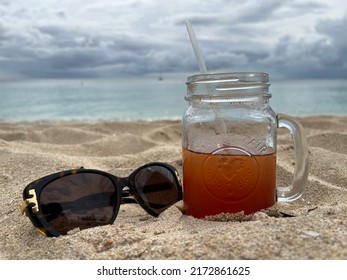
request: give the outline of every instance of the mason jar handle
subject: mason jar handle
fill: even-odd
[[[296,120],[292,117],[285,114],[277,114],[277,123],[278,128],[287,128],[290,132],[294,143],[295,161],[294,177],[292,182],[290,186],[286,187],[277,187],[277,191],[278,201],[292,201],[300,198],[305,188],[308,176],[308,149],[306,137],[302,125]]]

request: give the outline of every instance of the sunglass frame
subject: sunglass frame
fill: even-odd
[[[120,206],[122,202],[122,193],[124,188],[128,187],[130,195],[133,195],[136,201],[146,212],[155,217],[159,216],[159,214],[172,205],[169,205],[159,213],[154,212],[153,210],[149,208],[138,193],[135,187],[135,178],[138,172],[146,168],[154,166],[160,166],[170,171],[175,181],[175,185],[177,188],[177,201],[182,200],[183,196],[182,183],[178,171],[172,166],[168,164],[160,162],[153,162],[143,165],[136,169],[127,177],[118,177],[107,172],[95,169],[87,169],[83,168],[67,170],[45,176],[28,184],[23,191],[23,202],[20,210],[22,214],[26,214],[29,218],[36,229],[41,233],[49,237],[56,237],[61,235],[61,233],[54,229],[48,221],[43,217],[39,207],[40,195],[43,189],[49,184],[58,179],[64,178],[64,177],[77,174],[86,173],[96,174],[104,176],[111,180],[115,188],[116,194],[116,202],[113,215],[109,223],[112,224],[115,220],[118,214]]]

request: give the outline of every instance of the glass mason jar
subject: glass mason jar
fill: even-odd
[[[190,103],[184,114],[182,124],[184,205],[186,214],[199,218],[220,213],[231,213],[242,212],[249,214],[270,207],[278,201],[291,201],[300,197],[304,190],[308,174],[308,155],[307,144],[303,129],[300,123],[288,115],[276,114],[270,106],[269,77],[267,73],[247,72],[238,73],[202,74],[188,77],[186,100]],[[293,180],[291,185],[286,187],[276,187],[276,155],[277,135],[276,130],[279,126],[289,129],[293,139],[296,161]]]

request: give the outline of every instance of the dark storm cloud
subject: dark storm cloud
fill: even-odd
[[[345,35],[347,16],[334,17],[342,9],[347,10],[347,5],[343,1],[335,0],[328,5],[323,1],[276,0],[256,1],[229,1],[225,0],[160,2],[151,0],[118,2],[109,0],[104,0],[89,4],[81,0],[63,1],[58,4],[52,1],[34,0],[26,0],[8,1],[0,0],[0,78],[15,77],[47,78],[74,77],[115,77],[125,75],[136,75],[184,72],[198,72],[197,66],[184,24],[186,19],[190,19],[193,24],[209,71],[230,71],[257,70],[270,72],[280,77],[339,77],[346,78],[346,62],[347,40]]]

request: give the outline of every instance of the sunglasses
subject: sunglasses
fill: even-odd
[[[49,237],[63,235],[76,228],[84,229],[113,223],[116,218],[122,203],[137,203],[149,214],[156,217],[166,209],[182,199],[182,187],[178,171],[173,166],[163,163],[155,162],[139,167],[129,177],[123,178],[98,170],[83,168],[65,171],[46,176],[29,184],[23,191],[23,202],[20,208],[21,213],[27,215],[39,232]]]

